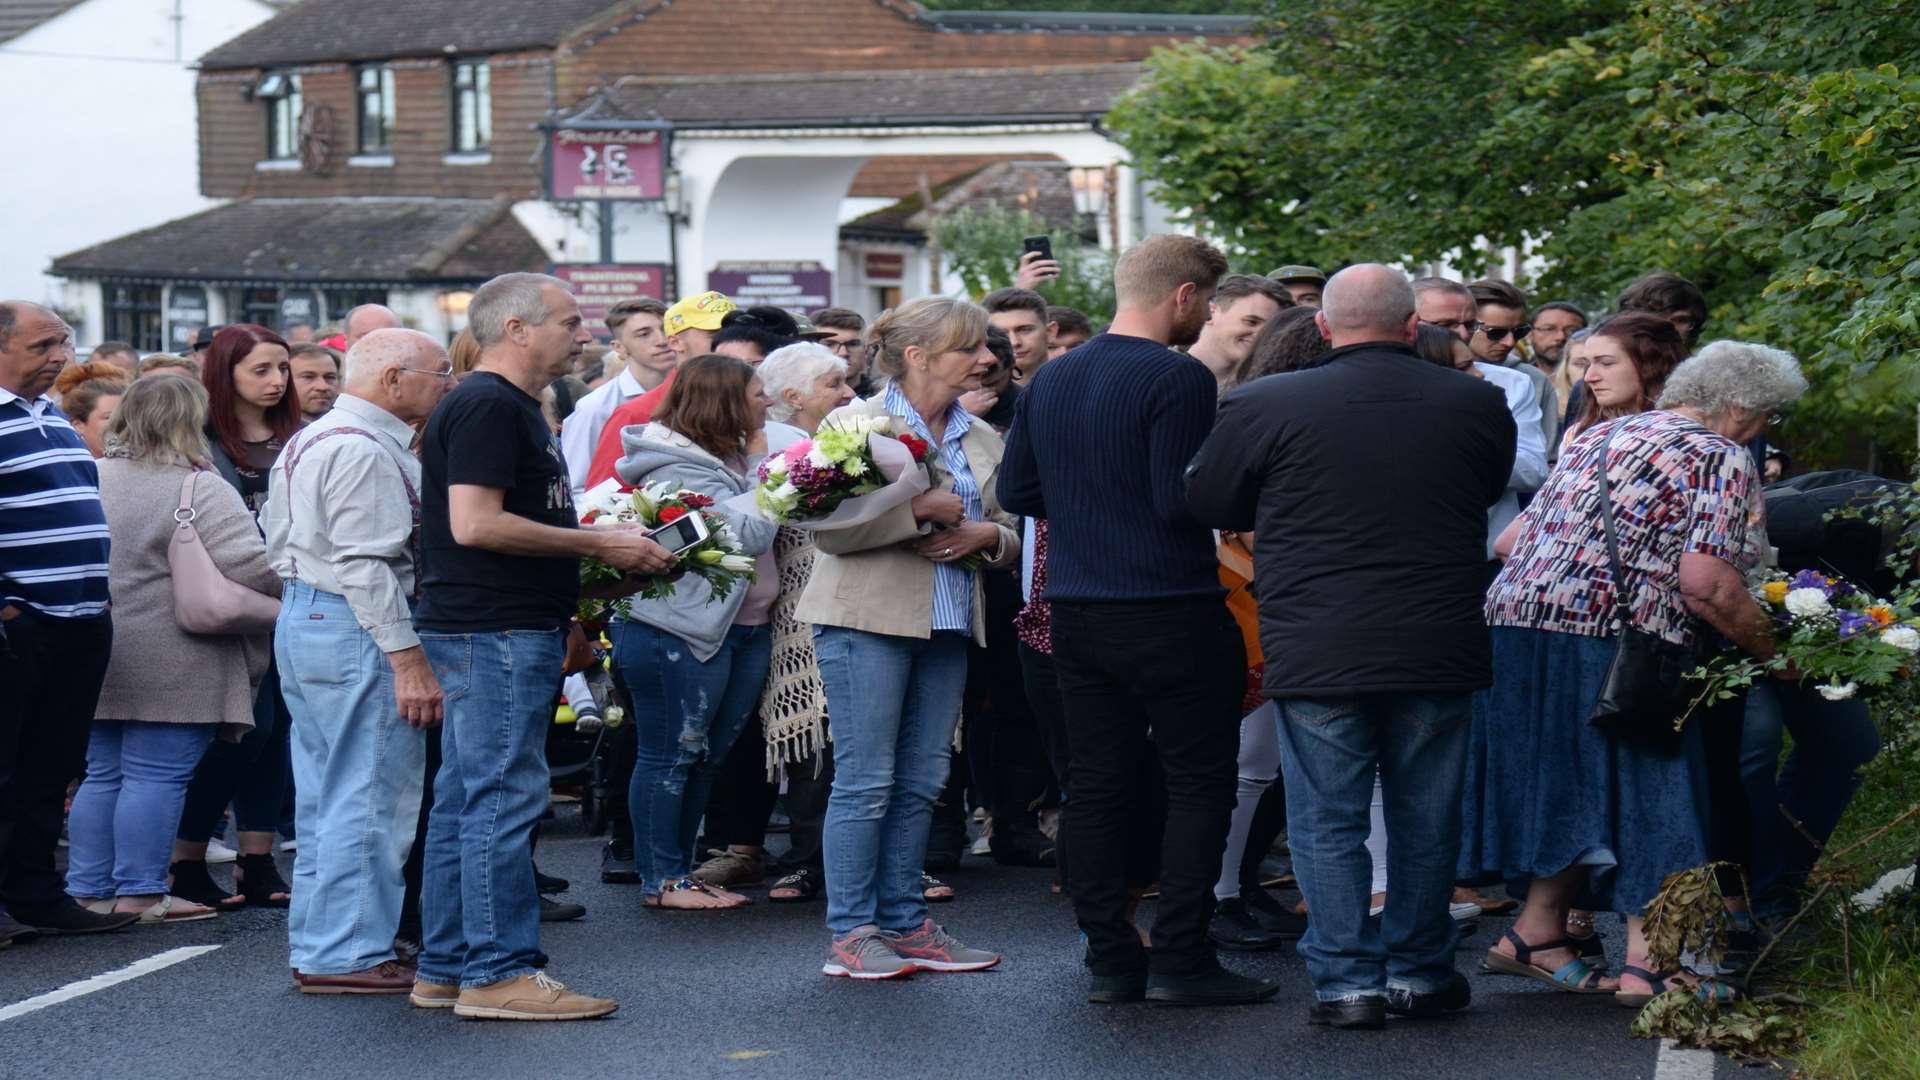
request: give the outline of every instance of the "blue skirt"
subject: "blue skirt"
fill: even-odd
[[[1520,884],[1583,864],[1592,870],[1581,905],[1638,916],[1668,875],[1710,860],[1706,767],[1699,724],[1689,724],[1678,750],[1660,751],[1609,736],[1586,723],[1616,649],[1614,639],[1496,626],[1491,630],[1494,686],[1476,695],[1463,810],[1463,840],[1459,870],[1463,881],[1491,874]]]

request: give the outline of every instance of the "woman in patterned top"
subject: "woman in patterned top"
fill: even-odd
[[[1547,485],[1496,545],[1512,555],[1487,596],[1496,679],[1484,728],[1475,732],[1474,755],[1485,762],[1477,798],[1487,813],[1472,851],[1478,870],[1531,881],[1524,913],[1488,957],[1489,966],[1577,993],[1615,992],[1623,1004],[1638,1004],[1667,986],[1691,983],[1691,976],[1648,969],[1642,910],[1667,874],[1705,862],[1709,856],[1704,752],[1699,724],[1688,725],[1679,752],[1665,753],[1610,736],[1586,722],[1614,655],[1617,611],[1623,603],[1635,628],[1681,644],[1701,632],[1695,617],[1753,656],[1772,653],[1767,618],[1748,593],[1740,569],[1760,512],[1758,472],[1743,444],[1764,431],[1774,413],[1807,389],[1794,358],[1775,349],[1718,342],[1673,372],[1656,409],[1592,426],[1569,446]],[[1627,964],[1618,981],[1599,975],[1564,937],[1564,920],[1576,896],[1591,896],[1628,917]],[[1625,583],[1612,580],[1599,503],[1598,470],[1604,464],[1610,480]]]

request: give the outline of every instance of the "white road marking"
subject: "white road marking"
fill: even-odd
[[[218,949],[221,945],[199,945],[175,948],[140,960],[121,968],[74,982],[28,999],[0,1008],[0,1022],[26,1015],[163,969]]]
[[[1716,1055],[1709,1050],[1682,1048],[1672,1039],[1662,1039],[1656,1061],[1654,1080],[1714,1080]]]

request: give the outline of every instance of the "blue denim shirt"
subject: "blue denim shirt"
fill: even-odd
[[[984,517],[981,494],[961,444],[962,438],[974,422],[974,417],[956,402],[949,408],[943,440],[935,445],[929,430],[917,411],[896,383],[888,382],[883,403],[890,414],[904,421],[913,434],[933,444],[944,466],[953,478],[953,492],[963,500],[966,518],[977,522]],[[964,569],[956,563],[935,563],[932,602],[932,631],[971,632],[973,607],[975,571]]]

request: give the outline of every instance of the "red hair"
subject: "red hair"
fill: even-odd
[[[245,462],[244,442],[236,409],[237,396],[233,373],[236,366],[260,344],[274,344],[291,353],[291,348],[282,337],[266,327],[255,324],[232,324],[221,329],[209,346],[202,364],[201,377],[209,396],[207,415],[213,440],[237,465]],[[265,411],[265,423],[282,444],[303,425],[297,394],[290,382],[280,402]]]

